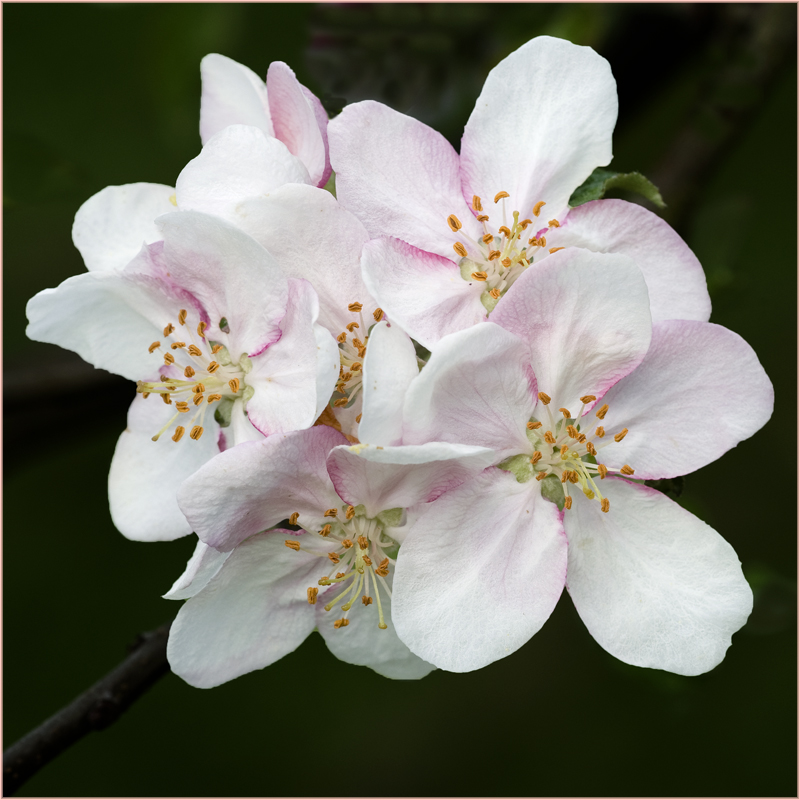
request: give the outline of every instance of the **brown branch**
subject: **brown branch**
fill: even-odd
[[[67,748],[92,731],[104,729],[117,720],[124,711],[162,676],[170,670],[165,654],[170,622],[153,631],[141,634],[128,655],[116,668],[68,705],[10,747],[4,754],[3,796],[12,795],[32,776]]]

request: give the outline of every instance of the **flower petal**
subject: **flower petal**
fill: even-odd
[[[686,320],[660,322],[653,329],[653,340],[645,359],[635,371],[611,388],[602,401],[610,406],[603,423],[610,432],[627,427],[630,431],[622,441],[613,445],[608,452],[616,464],[626,463],[635,468],[637,478],[666,478],[691,472],[717,459],[741,441],[751,436],[769,420],[773,410],[774,396],[772,385],[752,348],[736,333],[715,324]]]
[[[607,478],[604,489],[610,501],[610,512],[602,513],[597,502],[576,502],[563,521],[569,540],[568,590],[580,615],[593,637],[612,655],[631,665],[662,669],[684,675],[696,675],[712,669],[723,659],[733,633],[744,625],[752,608],[752,593],[742,573],[735,551],[717,532],[659,492],[640,485]]]
[[[206,143],[201,153],[184,167],[176,182],[177,203],[181,210],[194,210],[220,216],[235,224],[239,223],[238,207],[244,199],[263,196],[288,183],[307,184],[310,180],[306,167],[277,139],[265,137],[261,129],[243,125],[231,125],[213,136]]]
[[[590,202],[571,210],[559,228],[551,229],[547,235],[548,245],[560,247],[579,247],[602,253],[619,253],[631,257],[642,272],[648,289],[653,322],[669,319],[693,319],[707,322],[712,311],[704,273],[699,261],[679,235],[665,222],[656,215],[641,206],[621,200],[609,199]]]
[[[525,434],[525,426],[537,402],[537,383],[530,366],[530,355],[526,345],[507,331],[492,323],[485,323],[446,337],[439,342],[426,366],[412,383],[405,398],[403,444],[423,444],[434,441],[476,445],[496,449],[498,462],[509,455],[530,451],[530,444]]]
[[[268,69],[266,81],[270,110],[275,136],[288,147],[289,151],[304,163],[310,176],[310,182],[316,186],[324,186],[330,175],[330,163],[327,152],[326,139],[327,115],[323,126],[317,115],[318,110],[322,108],[320,103],[312,104],[313,94],[299,83],[290,67],[282,62],[272,62]]]
[[[405,395],[411,382],[419,373],[416,354],[412,341],[399,326],[382,321],[372,328],[363,364],[363,416],[358,428],[360,441],[385,446],[399,443],[402,438],[402,418]]]
[[[508,206],[526,216],[538,201],[547,202],[547,219],[564,213],[571,194],[591,173],[595,167],[608,164],[612,159],[611,139],[618,111],[616,85],[607,61],[588,47],[580,47],[562,39],[540,36],[527,42],[498,64],[489,74],[464,131],[461,150],[461,168],[465,197],[480,196],[487,199],[502,191],[509,192]]]
[[[338,375],[340,362],[338,347],[329,332],[315,324],[318,312],[317,295],[307,281],[289,279],[289,299],[281,325],[281,335],[278,341],[252,357],[252,370],[246,377],[246,383],[256,391],[246,405],[249,421],[265,435],[286,432],[311,427],[332,395]]]
[[[643,359],[650,342],[651,326],[647,289],[641,272],[628,257],[616,254],[599,254],[577,248],[558,252],[525,271],[498,304],[491,316],[493,322],[516,334],[530,346],[531,361],[539,389],[551,397],[553,410],[565,406],[569,409],[580,402],[577,398],[590,394],[600,396],[619,379],[633,370]]]
[[[72,239],[83,258],[88,270],[102,270],[121,269],[139,253],[143,245],[158,241],[163,237],[153,221],[159,216],[176,210],[170,198],[175,196],[175,189],[165,185],[146,183],[135,183],[119,186],[108,186],[84,202],[76,214],[72,230]]]
[[[486,310],[480,299],[485,285],[478,281],[465,281],[461,276],[460,268],[449,259],[420,250],[398,239],[385,237],[367,242],[364,246],[361,263],[364,282],[370,293],[387,313],[390,319],[398,322],[411,336],[430,350],[445,335],[473,326],[486,318]]]
[[[367,591],[373,602],[365,606],[358,598],[348,618],[348,625],[335,630],[333,624],[340,614],[338,606],[327,613],[324,609],[325,603],[333,599],[342,588],[334,586],[317,600],[317,626],[330,651],[339,659],[348,663],[367,666],[385,677],[396,679],[420,679],[436,668],[416,656],[399,640],[391,618],[391,600],[383,590],[379,589],[384,621],[387,627],[379,629],[379,612],[375,587],[368,575],[364,576],[369,583]],[[385,579],[391,588],[392,579],[391,575]],[[348,595],[341,602],[346,603]]]
[[[289,531],[273,531],[256,536],[240,545],[203,590],[185,603],[171,627],[167,650],[167,655],[172,671],[191,685],[201,688],[209,688],[273,663],[297,648],[315,627],[315,609],[307,601],[306,588],[316,583],[315,577],[319,569],[318,559],[309,554],[288,549],[282,544]]]
[[[220,552],[198,540],[194,553],[188,562],[185,571],[174,583],[170,590],[161,597],[165,599],[178,600],[187,599],[199,593],[219,571],[232,552]]]
[[[482,235],[482,229],[462,197],[458,155],[444,137],[421,122],[374,101],[364,101],[347,106],[341,114],[330,122],[328,130],[332,165],[336,173],[336,187],[338,200],[363,222],[372,237],[394,236],[420,249],[454,260],[453,244],[457,239],[448,226],[447,218],[455,213],[464,227],[464,231],[474,239]]]
[[[327,426],[318,426],[304,431],[271,436],[260,442],[246,442],[222,453],[207,464],[182,486],[178,494],[178,501],[190,524],[204,543],[221,550],[228,551],[250,536],[278,524],[295,512],[317,518],[328,508],[341,505],[328,476],[325,463],[331,448],[348,443],[341,434]]]
[[[541,628],[558,601],[564,585],[567,561],[567,546],[557,506],[543,499],[536,481],[521,484],[508,472],[490,469],[427,506],[412,525],[399,552],[393,597],[393,618],[399,637],[420,657],[441,668],[456,672],[475,670],[514,652]]]
[[[173,426],[155,442],[151,440],[175,413],[174,406],[167,406],[156,397],[144,398],[138,394],[129,409],[127,426],[118,441],[109,472],[109,500],[112,519],[116,527],[127,538],[138,541],[169,541],[186,535],[193,530],[178,507],[177,492],[182,483],[219,452],[217,441],[219,427],[210,414],[205,414],[203,435],[197,441],[185,436],[177,443],[172,440]],[[181,415],[175,423],[186,425],[185,418],[193,415]]]
[[[200,134],[203,144],[228,125],[239,124],[251,125],[262,129],[270,138],[275,135],[270,115],[265,82],[247,67],[219,54],[209,54],[201,60],[202,91],[200,109]]]

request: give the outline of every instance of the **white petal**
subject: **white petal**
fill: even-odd
[[[170,590],[163,597],[164,599],[179,600],[186,599],[193,596],[203,589],[212,578],[217,574],[232,552],[220,552],[198,540],[195,550],[187,564],[185,571],[174,583]]]
[[[170,198],[175,196],[175,189],[165,185],[146,183],[136,183],[119,186],[109,186],[85,201],[76,214],[72,230],[72,239],[89,270],[102,270],[121,269],[137,255],[144,244],[159,241],[162,237],[154,221],[159,216],[176,210]]]
[[[316,585],[320,559],[303,552],[296,552],[284,546],[288,531],[275,531],[256,536],[241,544],[203,590],[185,603],[171,627],[167,650],[167,655],[172,671],[190,684],[199,688],[209,688],[273,663],[298,647],[315,627],[315,609],[307,602],[307,587]]]
[[[461,169],[465,197],[493,198],[500,191],[508,191],[507,208],[519,211],[523,217],[530,215],[534,204],[543,200],[548,204],[541,217],[548,220],[565,212],[570,195],[591,173],[595,167],[608,164],[612,159],[611,140],[618,110],[616,87],[608,62],[590,48],[577,46],[565,40],[542,36],[529,41],[503,60],[490,73],[465,128],[461,150]]]
[[[717,532],[659,492],[640,485],[607,478],[602,485],[610,501],[610,512],[601,513],[599,503],[578,498],[564,520],[569,542],[568,589],[578,611],[593,637],[612,655],[631,665],[662,669],[684,675],[696,675],[712,669],[723,659],[733,633],[744,625],[752,608],[752,593],[742,573],[735,551]]]
[[[208,412],[203,421],[204,432],[198,440],[189,439],[188,433],[177,443],[171,440],[176,425],[187,425],[186,419],[193,416],[192,412],[181,414],[169,429],[155,442],[151,440],[176,412],[174,404],[167,407],[156,395],[145,399],[139,394],[129,408],[127,428],[119,438],[109,473],[109,500],[112,519],[115,525],[127,538],[139,541],[159,541],[172,540],[188,534],[193,530],[178,507],[177,492],[182,483],[219,452],[218,443],[219,427]]]

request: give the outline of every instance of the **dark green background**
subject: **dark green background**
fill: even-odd
[[[665,195],[668,216],[705,264],[714,303],[712,321],[733,328],[753,345],[776,388],[775,416],[762,432],[689,478],[681,502],[731,541],[756,592],[756,610],[720,667],[695,679],[626,666],[605,653],[584,629],[566,594],[543,630],[519,652],[478,672],[461,675],[437,672],[419,682],[393,682],[333,659],[317,635],[279,663],[213,690],[196,690],[170,674],[111,728],[86,738],[28,782],[21,794],[45,796],[472,795],[649,795],[796,796],[795,495],[796,477],[796,79],[793,41],[796,6],[746,6],[525,5],[415,6],[4,4],[4,331],[5,340],[4,647],[4,737],[6,747],[117,664],[135,635],[175,616],[178,605],[159,599],[182,569],[194,542],[143,544],[126,541],[112,526],[106,502],[106,474],[134,387],[86,368],[69,353],[24,339],[24,303],[35,293],[84,269],[70,237],[72,219],[81,202],[107,185],[143,181],[172,184],[183,165],[198,153],[199,61],[207,52],[221,52],[265,75],[271,60],[286,60],[331,109],[364,97],[380,99],[441,129],[456,144],[488,69],[523,41],[546,32],[592,46],[608,58],[619,84],[621,111],[612,166],[668,179],[673,165],[664,161],[687,122],[699,131],[686,147],[710,145],[710,157]],[[770,54],[783,46],[788,56],[765,76],[751,47],[760,21],[746,14],[784,14],[755,52]],[[703,116],[714,103],[726,110],[719,118]]]

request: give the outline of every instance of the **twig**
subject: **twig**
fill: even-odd
[[[62,752],[91,731],[103,729],[115,722],[124,711],[164,674],[170,670],[165,654],[170,622],[153,631],[141,634],[127,658],[107,675],[68,705],[10,747],[4,754],[3,796],[12,795],[32,776]]]

